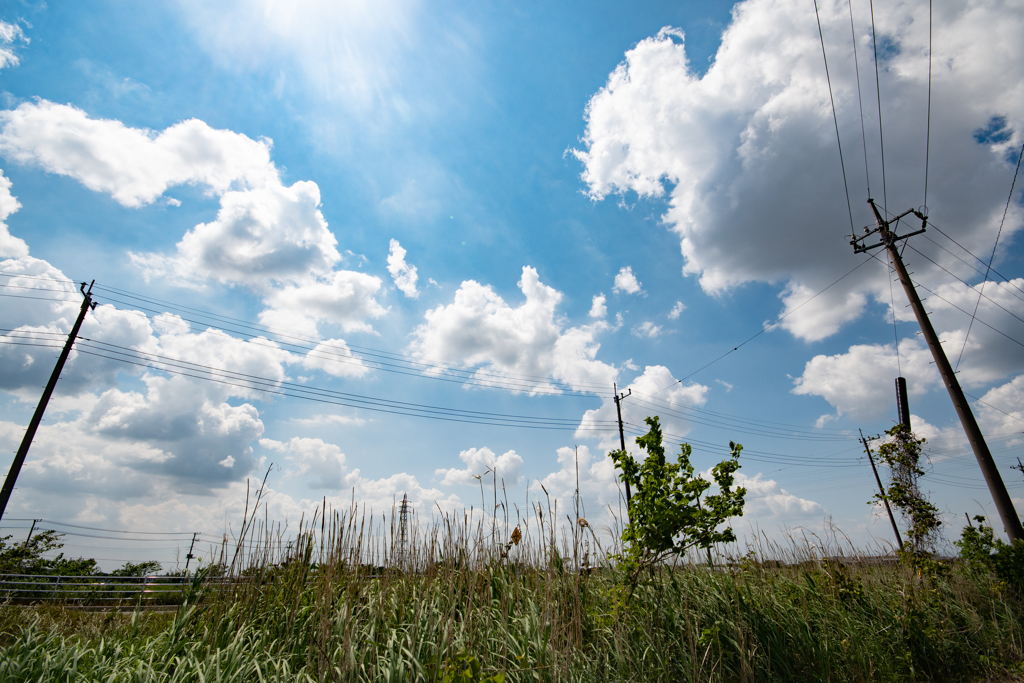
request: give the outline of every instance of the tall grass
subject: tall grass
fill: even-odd
[[[1021,676],[1023,600],[989,575],[955,564],[943,575],[924,578],[896,564],[861,557],[847,545],[801,538],[782,546],[764,543],[738,558],[694,558],[647,572],[633,587],[608,559],[615,550],[613,529],[605,529],[603,541],[575,510],[562,525],[555,504],[535,507],[528,516],[440,516],[432,523],[368,515],[354,508],[304,519],[289,549],[278,526],[249,514],[232,550],[221,553],[234,580],[225,589],[206,589],[200,574],[177,614],[80,614],[54,607],[0,607],[0,680],[11,681],[501,681],[956,681]],[[522,528],[523,541],[517,546],[507,539],[515,526]]]

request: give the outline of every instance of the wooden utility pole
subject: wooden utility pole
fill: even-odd
[[[626,451],[620,401],[631,394],[631,389],[626,393],[620,395],[617,389],[617,384],[613,383],[614,399],[616,407],[621,450],[625,453]],[[629,481],[625,480],[627,503],[627,510],[631,499],[631,491]]]
[[[84,297],[78,317],[74,324],[29,424],[0,493],[0,520],[2,518],[33,439],[54,389],[76,339],[87,312],[96,307],[90,294],[95,280],[86,288],[86,283],[82,282],[80,288]]]
[[[896,377],[897,406],[900,423],[906,425],[907,429],[911,430],[911,423],[906,380],[902,377]]]
[[[35,527],[38,522],[43,520],[37,519],[33,519],[28,535],[24,544],[26,548],[31,540]]]
[[[189,551],[186,556],[186,563],[185,570],[187,575],[189,565],[190,561],[194,558],[193,551],[198,532],[194,532],[193,535]]]
[[[880,493],[881,498],[891,523],[899,548],[903,550],[903,543],[883,486],[877,471],[873,458],[872,452],[868,443],[861,430],[861,440],[867,453]]]
[[[883,219],[873,199],[868,198],[877,225],[874,230],[864,229],[864,234],[860,236],[854,235],[851,242],[856,253],[866,252],[877,247],[884,246],[908,298],[933,357],[937,368],[951,398],[994,501],[1008,537],[1012,541],[1024,538],[1024,530],[976,420],[925,310],[903,262],[897,243],[902,240],[925,231],[928,218],[912,208],[889,221]],[[901,236],[897,235],[891,226],[898,225],[899,220],[912,214],[922,221],[921,229]],[[865,246],[860,242],[877,232],[881,241],[873,245]]]

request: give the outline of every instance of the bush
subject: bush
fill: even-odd
[[[961,539],[953,543],[960,549],[960,556],[975,566],[988,569],[1001,581],[1019,591],[1024,591],[1024,540],[1019,539],[1010,544],[994,537],[993,529],[985,525],[985,517],[980,515],[973,518],[978,522],[978,527],[968,526],[963,528]]]
[[[647,434],[636,439],[637,444],[648,452],[648,457],[640,464],[624,450],[612,451],[609,455],[635,492],[628,503],[629,519],[621,535],[626,547],[620,558],[633,583],[640,571],[672,555],[679,556],[691,548],[709,549],[713,544],[733,542],[737,539],[731,527],[719,530],[730,518],[743,514],[745,488],[732,489],[735,471],[739,469],[738,459],[742,446],[730,442],[731,456],[714,467],[711,473],[720,490],[718,494],[704,496],[712,483],[694,474],[694,468],[690,462],[691,446],[683,443],[676,463],[667,462],[662,444],[662,434],[658,416],[645,419],[650,428]]]

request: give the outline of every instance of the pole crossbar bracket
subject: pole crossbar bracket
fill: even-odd
[[[871,205],[876,217],[876,225],[874,229],[865,226],[863,235],[851,235],[852,239],[848,242],[854,247],[854,253],[864,253],[883,246],[887,246],[891,243],[905,239],[926,232],[927,216],[915,209],[910,209],[898,215],[889,221],[883,221],[872,199],[867,200]],[[899,221],[909,215],[913,215],[921,220],[921,229],[902,235],[895,234]],[[883,240],[871,245],[863,245],[864,239],[878,232]]]

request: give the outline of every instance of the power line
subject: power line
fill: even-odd
[[[879,128],[881,159],[882,176],[883,180],[883,207],[887,210],[887,197],[884,152],[884,142],[881,107],[880,92],[880,84],[878,62],[877,40],[875,30],[875,21],[873,9],[873,0],[870,0],[870,4],[872,31],[872,42],[874,57],[874,63],[876,79],[876,90],[878,106]]]
[[[362,396],[280,381],[274,379],[242,374],[178,360],[163,361],[143,358],[148,355],[131,349],[108,344],[103,345],[124,349],[124,353],[78,343],[79,352],[124,363],[146,367],[152,366],[164,372],[262,392],[375,411],[417,417],[430,417],[434,419],[448,419],[423,413],[434,413],[449,414],[471,419],[449,419],[453,421],[496,426],[512,426],[530,428],[565,429],[575,429],[579,422],[578,418],[554,418],[491,413],[400,402]],[[218,372],[249,383],[232,382],[211,376],[197,375],[171,368],[187,368],[197,372],[208,371],[211,375]],[[319,394],[344,396],[348,402],[314,398]],[[19,345],[60,348],[56,345],[23,343]],[[87,350],[87,348],[97,348],[101,351],[118,354],[114,356]],[[386,410],[373,406],[379,404],[388,405],[398,410]],[[285,391],[276,391],[269,387],[285,385]],[[597,421],[598,425],[611,423],[606,421]],[[301,392],[299,394],[287,393],[288,390]],[[133,353],[139,361],[130,360]]]
[[[428,360],[415,360],[406,356],[346,342],[347,350],[354,349],[374,358],[372,368],[441,380],[502,388],[533,393],[567,395],[599,394],[606,389],[602,383],[574,382],[575,390],[565,382],[551,377],[518,373],[491,372],[482,368]],[[361,364],[367,360],[351,353],[333,354],[325,350],[332,348],[320,339],[298,335],[251,322],[133,293],[97,284],[96,289],[114,293],[118,296],[136,300],[131,302],[106,295],[107,300],[137,309],[141,315],[144,310],[160,316],[168,312],[139,305],[140,301],[194,314],[201,318],[178,316],[186,322],[209,326],[211,319],[219,329],[245,335],[255,332],[273,335],[285,341],[279,343],[306,351],[318,350],[314,357],[330,356]],[[420,368],[426,371],[462,373],[468,376],[454,379],[427,374],[407,372],[413,368]],[[536,390],[537,383],[553,384],[562,388],[556,392]],[[0,271],[0,276],[21,277],[59,281],[52,278],[25,276],[7,271]],[[164,324],[178,324],[171,321],[163,320]],[[127,314],[137,312],[124,310]],[[496,381],[487,381],[489,377]],[[63,299],[46,299],[57,301]]]
[[[971,394],[963,392],[968,396],[978,402],[1004,415],[1024,424],[1024,420],[1021,419],[996,407],[989,403]]]
[[[945,232],[938,226],[929,219],[929,227],[935,229],[937,232],[950,241],[981,264],[987,266],[987,269],[999,276],[1009,285],[1024,295],[1024,290],[1018,287],[1014,284],[1012,279],[1004,275],[993,267],[989,267],[987,263],[982,259],[969,250]],[[975,268],[980,275],[982,270]]]
[[[745,418],[688,405],[685,409],[699,413],[706,414],[729,421],[771,428],[783,427],[788,429],[811,434],[820,434],[824,432],[834,432],[838,435],[853,438],[848,429],[810,427],[803,425]],[[650,394],[634,391],[634,395],[649,399],[652,404],[664,406],[671,409],[675,408],[672,403]]]
[[[919,281],[911,279],[913,286],[923,289],[933,296],[941,300],[957,310],[969,316],[970,313],[961,308],[935,292],[935,291],[920,283]],[[1008,334],[989,324],[979,319],[978,322],[1019,345],[1024,346],[1024,343],[1012,337]],[[908,247],[912,250],[941,268],[939,265],[917,250],[913,247]],[[997,302],[992,301],[998,306],[1020,320],[1020,318],[997,303]],[[877,255],[869,253],[869,256],[881,262]]]
[[[305,343],[289,345],[305,348],[310,348],[308,344],[321,345],[320,339],[296,334],[241,319],[225,316],[159,299],[148,297],[111,287],[96,285],[99,290],[114,292],[119,295],[147,303],[156,304],[175,310],[185,311],[216,321],[222,329],[231,329],[225,322],[259,332],[267,333],[279,338],[296,340]],[[345,342],[349,349],[359,350],[365,355],[404,362],[409,365],[426,368],[468,373],[478,376],[490,376],[503,380],[517,380],[533,382],[559,382],[547,376],[514,373],[491,373],[476,367],[433,361],[428,359],[414,360],[404,355]],[[127,302],[111,297],[106,297],[110,300],[159,314],[166,312],[140,306],[136,303]],[[603,384],[583,382],[577,386],[605,389]],[[181,316],[183,320],[200,324],[210,323]]]
[[[857,86],[858,102],[861,128],[862,132],[862,143],[867,191],[869,198],[871,194],[870,187],[869,168],[866,147],[866,136],[863,110],[861,81],[859,74],[859,61],[857,53],[857,47],[852,9],[852,1],[848,0],[852,42]]]
[[[448,382],[506,389],[544,395],[583,396],[587,393],[598,394],[603,385],[580,383],[581,390],[573,389],[560,380],[519,375],[515,373],[501,374],[475,369],[430,362],[415,361],[407,357],[345,343],[346,349],[319,341],[311,341],[306,344],[281,340],[267,344],[258,343],[257,338],[249,338],[245,341],[254,345],[272,348],[289,347],[303,350],[308,357],[328,358],[336,361],[393,373]],[[116,299],[107,296],[107,300],[162,315],[165,311],[159,311]],[[212,329],[248,336],[250,332],[223,326]],[[537,390],[537,383],[547,383],[563,387],[555,391]],[[354,349],[360,350],[362,357],[350,353],[333,353],[327,349],[341,351]],[[210,325],[205,321],[179,316],[182,320],[202,325]],[[455,373],[455,377],[429,374],[432,370]],[[297,336],[271,332],[277,337],[297,339],[303,339]],[[379,360],[368,359],[367,356],[385,359]],[[402,365],[391,362],[387,360],[399,361]],[[169,321],[162,321],[166,324],[177,324]],[[253,329],[257,326],[242,325]]]
[[[68,298],[58,299],[60,298],[30,296],[26,295],[6,294],[0,294],[1,297],[12,298],[27,299],[48,301],[61,302],[76,302],[76,300]]]
[[[931,238],[927,235],[922,235],[925,239],[961,263],[970,268],[980,275],[985,275],[984,271],[951,251]],[[1012,281],[1008,280],[993,268],[991,272],[1004,279],[997,284],[1005,284],[1011,289],[1006,292],[1024,303],[1024,291],[1014,285]]]
[[[266,393],[393,414],[468,423],[543,429],[574,429],[579,422],[578,418],[559,418],[484,412],[392,400],[332,390],[216,368],[157,354],[146,353],[130,348],[84,338],[78,345],[80,352],[129,364],[147,367],[151,366],[165,372]]]
[[[735,352],[753,340],[777,325],[804,306],[809,303],[870,261],[861,261],[861,262],[845,274],[841,276],[799,305],[785,313],[769,325],[763,326],[759,331],[728,351],[724,353],[673,383],[657,391],[655,395],[670,388],[676,384],[680,384],[690,378]]]
[[[100,528],[69,523],[46,519],[33,518],[9,518],[8,516],[7,521],[18,521],[43,523],[49,525],[55,525],[85,530],[112,533],[143,535],[157,535],[161,536],[180,535],[191,536],[193,532],[153,532],[133,530],[123,530]]]
[[[994,260],[1009,206],[1011,202],[1022,158],[1024,158],[1024,146],[1022,146],[1006,204],[994,244],[993,248],[979,292],[979,297],[976,303],[966,335],[957,362],[956,367],[958,367],[971,332],[972,326],[978,310],[991,267],[991,265]]]
[[[847,436],[821,435],[807,432],[795,434],[773,427],[762,427],[756,428],[749,426],[739,425],[687,413],[682,411],[693,410],[688,407],[681,407],[677,410],[672,408],[667,408],[642,399],[639,394],[633,393],[637,398],[636,403],[643,406],[647,406],[657,411],[659,415],[666,415],[686,419],[694,424],[732,430],[757,436],[795,441],[821,441],[834,442],[849,441],[851,437]]]
[[[933,52],[932,45],[933,21],[933,1],[929,0],[928,49],[928,84],[926,138],[926,155],[925,172],[923,213],[928,214],[927,206],[928,188],[930,158],[930,123],[932,92],[932,56]]]
[[[948,274],[966,287],[973,289],[968,283],[912,246],[906,245],[913,251],[928,261]],[[1008,309],[990,297],[984,295],[982,290],[981,297],[985,299],[1019,321],[1024,323],[1024,319]],[[971,314],[964,311],[967,315]],[[976,309],[974,314],[976,317]]]
[[[852,217],[852,206],[850,201],[849,190],[843,157],[841,141],[829,72],[819,12],[817,4],[817,0],[813,0],[825,67],[828,87],[839,151],[845,192],[847,201],[851,232],[855,230]]]

